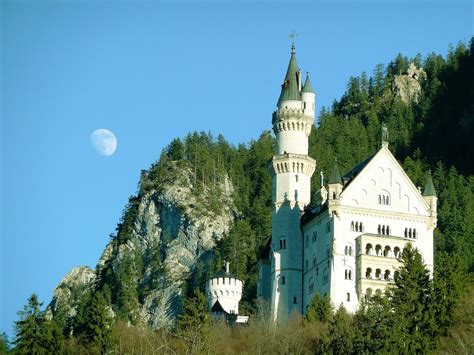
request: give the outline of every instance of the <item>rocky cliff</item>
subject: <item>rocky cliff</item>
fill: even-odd
[[[180,311],[182,294],[187,282],[195,271],[198,261],[205,265],[210,252],[217,242],[226,236],[237,212],[232,199],[233,186],[227,176],[214,181],[211,188],[204,185],[195,186],[192,171],[186,165],[169,162],[166,171],[166,178],[160,183],[137,197],[130,230],[125,237],[119,235],[111,240],[106,247],[97,265],[95,272],[86,267],[77,268],[68,273],[56,289],[50,307],[53,313],[58,311],[58,305],[64,305],[67,314],[72,317],[83,290],[101,285],[112,292],[111,303],[121,303],[125,295],[134,299],[128,311],[140,320],[154,327],[171,325]],[[211,206],[209,201],[214,194],[218,194],[219,206]],[[126,287],[135,289],[123,291]],[[122,272],[131,268],[132,272]],[[121,289],[115,292],[113,287]],[[120,285],[112,285],[118,281]],[[82,292],[72,292],[78,289]],[[134,261],[129,265],[130,260]]]

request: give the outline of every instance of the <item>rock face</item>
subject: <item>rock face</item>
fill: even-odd
[[[418,102],[421,89],[420,81],[424,79],[425,73],[422,68],[416,68],[415,64],[412,61],[408,69],[407,74],[399,75],[395,76],[395,78],[392,84],[392,90],[404,103],[408,104],[414,102]]]
[[[192,182],[193,178],[191,170],[176,165],[168,171],[167,180],[158,189],[153,189],[144,194],[139,201],[138,210],[133,222],[132,235],[127,241],[117,247],[112,240],[106,247],[97,265],[97,276],[106,265],[111,265],[115,274],[120,268],[122,263],[128,256],[139,257],[143,266],[143,271],[135,280],[139,289],[153,278],[153,288],[147,291],[138,304],[136,312],[141,320],[153,327],[169,326],[173,324],[181,308],[181,296],[186,282],[194,271],[199,260],[205,262],[211,249],[216,246],[216,242],[225,237],[237,213],[232,198],[233,189],[229,179],[224,178],[207,188],[200,185],[199,194]],[[68,285],[76,283],[80,280],[84,281],[84,286],[94,280],[94,272],[88,268],[78,268],[70,272],[63,281]],[[219,206],[209,206],[211,195],[218,193]],[[62,296],[61,284],[57,287],[58,299],[69,300],[68,296]],[[153,260],[159,254],[159,271],[154,267]],[[75,311],[71,309],[72,316]]]
[[[56,313],[60,307],[66,317],[75,317],[77,305],[80,298],[89,287],[91,286],[95,279],[95,272],[90,268],[86,266],[81,266],[73,269],[63,278],[61,280],[59,284],[54,291],[52,300],[47,309],[47,313],[50,318],[51,312]]]

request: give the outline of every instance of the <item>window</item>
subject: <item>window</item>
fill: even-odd
[[[280,240],[280,249],[286,249],[286,239],[282,238]]]
[[[285,280],[286,282],[285,277],[286,276],[281,276],[280,280],[281,278],[281,284],[284,285],[285,285]]]
[[[295,175],[295,179],[297,183],[298,181],[298,175]]]
[[[295,296],[294,295],[293,302],[295,304],[299,303],[297,301],[297,297]]]
[[[352,256],[352,246],[348,245],[346,245],[344,249],[344,254],[350,256]]]
[[[313,254],[313,260],[312,258],[313,266],[314,267],[315,267],[317,263],[317,259],[315,254]]]
[[[345,272],[345,280],[351,280],[352,278],[352,274],[351,269],[346,269]]]
[[[350,302],[350,293],[347,293],[346,296],[346,301],[349,302]]]
[[[314,290],[314,283],[312,278],[310,278],[309,281],[309,288],[308,292],[311,294]]]
[[[378,196],[378,204],[385,205],[390,205],[390,196],[388,195],[381,194],[379,195]]]
[[[312,241],[313,243],[317,241],[317,231],[314,231],[312,235]]]
[[[379,223],[378,228],[378,234],[385,235],[390,235],[390,226],[386,225],[380,225]]]
[[[316,274],[318,277],[319,273],[319,269],[317,266],[316,270]]]

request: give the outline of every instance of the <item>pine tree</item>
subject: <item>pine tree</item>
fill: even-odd
[[[32,294],[23,310],[19,312],[20,320],[15,323],[16,338],[14,342],[15,346],[15,352],[33,354],[53,353],[58,354],[62,352],[64,348],[62,329],[54,320],[47,320],[44,316],[40,309],[41,305],[36,294]]]
[[[401,258],[404,265],[399,269],[399,273],[395,280],[395,284],[390,291],[390,300],[395,317],[394,325],[399,329],[398,346],[401,352],[419,352],[423,353],[432,348],[434,336],[436,332],[436,325],[434,316],[433,301],[433,287],[429,271],[423,263],[421,255],[418,252],[409,242],[404,249]]]
[[[43,346],[43,342],[41,330],[41,327],[44,322],[44,317],[40,309],[42,303],[39,302],[37,295],[34,292],[28,300],[28,304],[24,306],[24,310],[17,312],[21,319],[15,322],[15,333],[16,337],[14,341],[15,351],[20,353],[41,354],[45,352],[45,348]]]
[[[210,322],[210,319],[207,302],[205,294],[198,289],[195,289],[193,297],[185,299],[183,303],[183,312],[179,315],[178,320],[178,324],[179,328],[184,329],[197,329],[201,330],[207,326]]]
[[[331,303],[328,295],[321,297],[320,293],[316,294],[307,308],[305,317],[308,322],[312,322],[319,321],[323,322],[328,321],[331,319],[333,311],[333,307]]]
[[[6,354],[8,353],[10,349],[9,346],[9,342],[7,334],[4,331],[1,335],[0,333],[0,354]]]
[[[332,318],[329,323],[330,343],[330,347],[331,351],[335,354],[351,354],[353,351],[353,346],[354,338],[355,334],[351,322],[351,318],[342,304],[341,304]]]

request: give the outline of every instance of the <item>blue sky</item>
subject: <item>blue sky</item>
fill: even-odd
[[[434,52],[446,54],[449,45],[468,41],[473,33],[473,6],[471,1],[307,1],[239,1],[175,2],[145,1],[82,1],[2,0],[1,5],[1,228],[0,261],[0,330],[12,334],[12,322],[33,291],[47,304],[58,281],[74,266],[87,265],[94,267],[118,221],[129,196],[135,193],[141,168],[148,168],[171,139],[195,130],[223,134],[231,143],[247,142],[268,128],[288,62],[290,49],[288,35],[293,29],[298,33],[297,56],[300,67],[309,71],[317,94],[317,110],[340,97],[350,76],[372,71],[376,64],[389,62],[400,52],[409,56]],[[97,128],[111,129],[118,139],[117,151],[110,157],[99,156],[91,147],[89,136]]]

